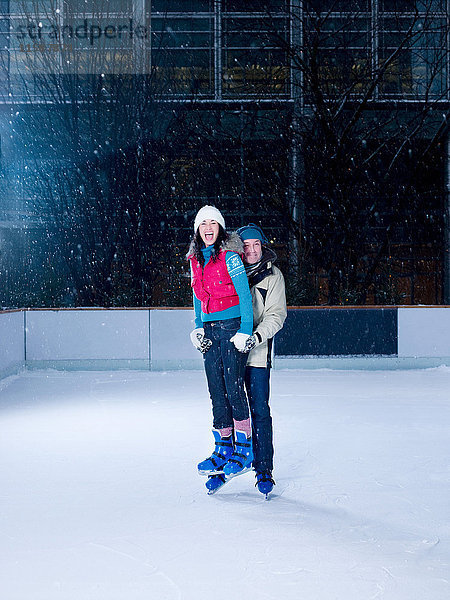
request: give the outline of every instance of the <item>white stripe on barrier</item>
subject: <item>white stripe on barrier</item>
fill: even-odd
[[[400,307],[398,310],[398,357],[450,357],[450,308],[446,307]]]

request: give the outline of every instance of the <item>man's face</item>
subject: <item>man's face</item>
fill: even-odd
[[[248,239],[244,241],[244,259],[247,264],[255,264],[261,259],[262,255],[262,245],[261,240],[257,239]]]

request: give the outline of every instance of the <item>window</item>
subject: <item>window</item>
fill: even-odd
[[[87,3],[86,0],[70,0],[70,2],[66,3],[66,8],[70,8],[71,12],[76,13],[100,13],[104,14],[117,13],[123,13],[132,14],[133,10],[133,0],[91,0]]]
[[[287,94],[289,90],[289,74],[287,52],[289,36],[288,19],[284,17],[267,17],[262,16],[254,17],[233,15],[224,17],[222,21],[223,46],[222,56],[223,66],[223,94],[227,96],[244,95],[272,95]]]
[[[327,13],[331,12],[336,13],[336,12],[343,13],[351,13],[355,14],[362,11],[371,11],[371,0],[306,0],[303,4],[305,8],[305,12],[309,14],[312,13]]]
[[[355,15],[327,16],[321,20],[310,18],[306,19],[305,36],[305,50],[307,58],[309,59],[311,78],[315,77],[316,70],[323,90],[326,94],[356,94],[364,92],[371,75],[371,47],[370,42],[371,16],[368,12]]]
[[[223,3],[223,10],[227,12],[252,13],[266,13],[287,12],[289,9],[289,0],[225,0]]]
[[[434,12],[426,15],[386,14],[380,16],[380,33],[379,66],[385,69],[380,89],[380,93],[385,96],[399,96],[417,98],[429,93],[434,97],[439,97],[445,90],[445,78],[447,58],[446,53],[446,20],[440,17],[438,13]]]
[[[180,13],[185,12],[189,13],[208,12],[213,11],[213,0],[148,0],[148,3],[151,7],[151,11],[154,13]]]
[[[8,86],[9,62],[9,38],[8,34],[9,30],[9,21],[6,19],[0,19],[0,100],[3,100],[7,94]]]
[[[213,17],[199,17],[192,15],[171,15],[159,18],[154,16],[151,21],[152,59],[152,64],[156,70],[165,92],[169,94],[186,94],[190,95],[203,94],[211,94],[213,90]]]
[[[379,11],[394,12],[412,13],[416,10],[422,12],[433,10],[444,11],[446,10],[446,0],[417,0],[413,3],[412,0],[379,0]]]

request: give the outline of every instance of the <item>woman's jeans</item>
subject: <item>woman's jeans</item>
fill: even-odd
[[[203,323],[205,338],[209,338],[212,342],[212,346],[204,355],[204,363],[213,412],[213,428],[218,429],[233,427],[233,420],[240,421],[249,419],[249,408],[244,387],[245,368],[248,355],[238,351],[229,339],[236,334],[240,327],[240,318],[230,319]]]
[[[273,471],[273,440],[272,419],[269,404],[269,398],[270,388],[269,384],[270,374],[270,368],[246,366],[245,383],[251,412],[253,436],[253,447],[254,457],[253,466],[256,471]]]

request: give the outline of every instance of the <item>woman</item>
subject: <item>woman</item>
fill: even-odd
[[[226,233],[224,218],[218,209],[212,206],[204,206],[197,213],[194,224],[194,234],[187,257],[191,265],[195,320],[195,328],[190,335],[193,345],[204,354],[204,363],[213,412],[213,433],[215,440],[215,449],[210,457],[199,463],[198,470],[201,475],[213,475],[223,471],[225,477],[236,475],[249,469],[253,460],[250,413],[244,387],[245,367],[252,339],[253,316],[251,295],[244,266],[240,256],[243,252],[243,245],[238,235]],[[215,478],[211,476],[206,485],[211,494],[215,485]]]

